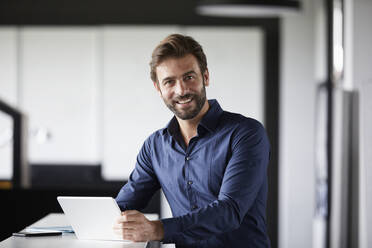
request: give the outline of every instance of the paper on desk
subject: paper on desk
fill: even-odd
[[[63,233],[74,233],[74,232],[71,226],[47,226],[45,227],[28,227],[27,226],[26,231],[59,231]]]

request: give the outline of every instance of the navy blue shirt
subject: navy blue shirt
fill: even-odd
[[[121,210],[135,209],[140,210],[145,207],[152,195],[161,187],[172,210],[173,218],[162,219],[164,230],[164,235],[163,243],[176,243],[177,247],[271,247],[266,231],[266,221],[265,216],[267,192],[267,167],[269,159],[270,147],[264,127],[256,120],[237,114],[223,111],[216,100],[209,100],[210,107],[208,111],[203,117],[197,129],[197,135],[191,139],[187,148],[181,136],[177,119],[174,117],[165,128],[155,132],[145,141],[138,155],[135,168],[130,176],[127,184],[122,187],[116,199]]]

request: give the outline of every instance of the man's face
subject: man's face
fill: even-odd
[[[207,69],[202,75],[197,60],[193,55],[189,54],[181,58],[169,58],[165,60],[156,67],[156,70],[158,82],[154,82],[154,85],[159,92],[166,106],[179,118],[185,120],[192,119],[197,116],[203,107],[206,101],[206,95],[205,86],[209,86],[209,74]]]

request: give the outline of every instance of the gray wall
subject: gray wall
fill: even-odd
[[[353,62],[352,77],[355,88],[360,92],[360,167],[360,185],[361,190],[360,195],[361,199],[360,204],[360,209],[361,213],[360,218],[360,247],[365,248],[372,247],[372,214],[370,210],[372,207],[372,183],[370,179],[372,178],[372,130],[371,128],[372,122],[372,37],[371,27],[372,21],[372,1],[368,0],[354,0],[353,3],[352,15],[353,21],[352,25],[353,29],[352,42],[353,51],[352,58]]]
[[[297,247],[306,248],[312,247],[312,235],[314,200],[314,142],[315,92],[316,88],[315,71],[315,26],[314,1],[304,0],[301,13],[284,17],[282,21],[281,48],[281,60],[280,127],[280,159],[279,164],[280,168],[279,223],[279,248],[285,248]]]

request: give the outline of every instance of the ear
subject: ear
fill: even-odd
[[[153,84],[155,88],[158,92],[160,96],[162,96],[160,87],[158,83],[159,82],[153,82]]]
[[[205,86],[209,86],[209,74],[208,67],[203,74],[204,80],[204,82]]]

